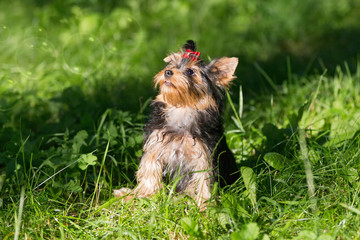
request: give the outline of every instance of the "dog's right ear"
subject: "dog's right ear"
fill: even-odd
[[[223,58],[213,60],[213,61],[209,63],[208,67],[208,74],[212,76],[215,81],[215,84],[220,87],[222,87],[229,88],[230,82],[237,77],[234,75],[236,68],[238,64],[238,58],[234,57],[230,58],[226,57],[221,57]]]

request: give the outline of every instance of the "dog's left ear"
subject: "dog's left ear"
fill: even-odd
[[[236,76],[234,76],[235,70],[237,66],[238,62],[238,58],[234,57],[230,58],[226,57],[221,57],[223,58],[213,60],[213,61],[209,63],[208,68],[208,74],[214,76],[214,80],[216,81],[216,85],[223,87],[229,88],[229,85],[232,80],[236,78]]]
[[[169,63],[172,61],[176,62],[180,61],[182,57],[180,56],[182,56],[181,53],[173,53],[171,54],[162,60],[164,60],[164,62]]]

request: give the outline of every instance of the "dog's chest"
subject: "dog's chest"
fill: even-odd
[[[186,108],[177,108],[173,107],[168,110],[166,115],[167,127],[168,127],[174,131],[183,133],[186,132],[190,132],[193,127],[195,126],[196,122],[197,115],[197,111],[190,108],[184,107]]]

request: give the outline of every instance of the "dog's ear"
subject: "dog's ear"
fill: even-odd
[[[211,75],[215,82],[219,87],[223,87],[228,88],[231,81],[237,77],[234,75],[238,62],[238,58],[234,57],[230,58],[226,57],[221,57],[223,58],[212,60],[214,61],[210,62],[207,68],[208,70],[208,74]]]
[[[172,62],[170,61],[176,62],[180,61],[182,57],[181,53],[173,53],[171,54],[162,60],[165,62],[168,63]]]

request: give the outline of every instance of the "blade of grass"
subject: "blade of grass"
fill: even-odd
[[[316,213],[317,209],[316,202],[314,196],[315,198],[315,186],[311,163],[308,156],[308,150],[306,142],[305,134],[305,130],[303,128],[299,129],[299,140],[300,148],[301,158],[303,162],[305,170],[306,180],[308,188],[308,192],[311,202],[312,200],[312,205],[311,207],[314,213],[315,211]]]
[[[243,132],[245,132],[245,131],[242,124],[239,116],[236,110],[232,100],[230,96],[230,94],[228,90],[226,90],[227,97],[230,104],[235,115],[235,119],[236,119],[235,123],[236,123],[238,128]]]
[[[15,218],[15,233],[14,240],[20,239],[19,238],[19,237],[21,225],[23,210],[25,198],[25,186],[22,186],[21,189],[20,197],[19,208],[17,216]]]
[[[276,85],[272,80],[268,74],[266,73],[264,69],[260,67],[261,66],[256,63],[254,65],[255,67],[265,79],[270,85],[277,94],[278,94],[278,90]]]
[[[243,96],[242,85],[240,85],[239,92],[239,116],[240,120],[242,118],[243,110]]]
[[[311,103],[309,104],[308,111],[310,112],[317,97],[320,91],[320,88],[321,84],[323,81],[325,77],[327,70],[325,70],[320,76],[317,87],[315,93],[312,94],[311,99]]]
[[[95,187],[94,194],[91,201],[90,206],[91,207],[93,206],[93,202],[95,195],[97,198],[97,200],[95,205],[97,205],[98,201],[98,196],[99,198],[98,191],[100,178],[102,170],[104,166],[108,151],[110,143],[110,136],[109,139],[103,156],[102,163],[101,163],[99,172],[96,182]]]
[[[80,159],[77,160],[72,162],[68,165],[63,168],[46,179],[33,189],[33,191],[34,191],[44,184],[51,179],[60,173],[74,164],[78,162],[79,162]]]
[[[108,109],[102,114],[101,118],[100,123],[97,129],[96,138],[96,146],[99,146],[100,138],[100,132],[105,121],[107,117],[111,112],[111,111],[112,110]]]
[[[347,204],[340,203],[339,205],[347,209],[352,212],[357,213],[355,214],[360,215],[360,209],[346,205]]]

